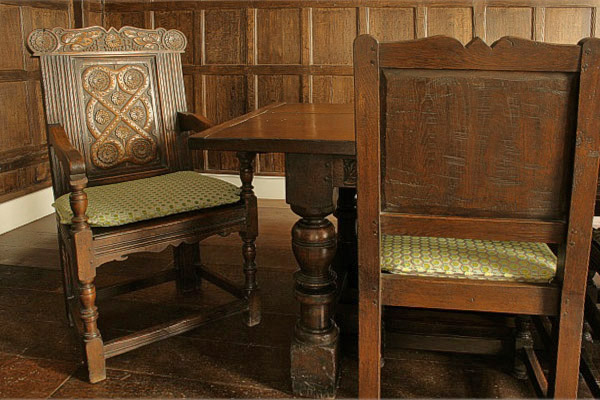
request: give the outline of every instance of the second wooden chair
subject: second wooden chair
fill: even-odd
[[[465,47],[453,38],[435,37],[414,41],[380,44],[370,36],[360,36],[355,42],[355,105],[358,181],[359,293],[359,394],[366,399],[380,396],[381,305],[553,316],[555,323],[553,374],[547,382],[535,357],[528,357],[548,394],[562,399],[577,396],[584,297],[600,151],[600,40],[588,39],[575,46],[553,45],[503,37],[490,48],[478,38]],[[547,243],[557,244],[558,257],[548,248]]]

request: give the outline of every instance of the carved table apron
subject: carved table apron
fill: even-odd
[[[300,314],[295,328],[291,346],[291,379],[294,394],[311,397],[334,397],[339,376],[339,330],[332,317],[335,300],[341,286],[342,277],[337,278],[331,266],[338,246],[344,248],[337,259],[352,282],[355,278],[356,249],[355,222],[356,215],[355,202],[356,164],[355,159],[354,112],[352,105],[338,105],[290,104],[280,103],[265,107],[202,132],[191,135],[188,142],[191,149],[233,151],[249,153],[272,152],[285,153],[286,201],[294,212],[301,217],[292,229],[292,248],[300,269],[295,274],[295,295],[300,304]],[[340,232],[338,236],[333,225],[327,217],[335,211]],[[337,211],[333,203],[334,188],[339,188]]]

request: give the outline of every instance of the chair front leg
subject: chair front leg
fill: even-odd
[[[83,329],[82,335],[90,382],[94,383],[104,380],[106,376],[104,349],[103,342],[97,326],[98,312],[95,304],[96,296],[96,289],[94,283],[96,272],[95,268],[92,264],[93,244],[92,232],[87,222],[85,211],[87,207],[87,197],[83,189],[88,179],[79,182],[71,183],[72,192],[70,196],[70,203],[74,214],[71,227],[74,260],[77,270],[77,274],[80,305],[80,317]]]
[[[245,323],[249,326],[254,326],[260,323],[261,317],[261,307],[259,293],[259,289],[256,278],[256,272],[257,270],[255,261],[256,255],[256,250],[255,241],[258,235],[258,220],[257,199],[253,191],[253,187],[252,182],[253,178],[256,153],[250,152],[239,152],[237,155],[240,162],[240,178],[242,183],[241,198],[244,201],[246,209],[246,225],[244,230],[240,234],[243,242],[242,247],[242,253],[244,261],[243,269],[245,276],[245,282],[244,289],[248,302],[249,309],[245,317]]]

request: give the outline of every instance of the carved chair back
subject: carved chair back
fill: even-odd
[[[565,239],[574,195],[595,197],[594,187],[573,186],[574,165],[595,164],[586,152],[597,148],[597,132],[583,130],[597,111],[598,102],[590,102],[590,70],[581,67],[582,46],[549,45],[513,38],[503,38],[491,48],[477,38],[466,47],[452,38],[436,37],[417,41],[379,44],[372,38],[362,37],[355,43],[357,148],[359,172],[359,211],[386,233],[419,236],[441,236],[499,240],[516,240],[558,243]]]
[[[180,55],[186,47],[186,38],[180,31],[160,29],[151,30],[124,27],[119,30],[91,27],[81,29],[37,29],[29,35],[28,44],[35,57],[40,56],[47,124],[62,124],[72,144],[84,157],[89,186],[116,182],[163,174],[186,168],[181,156],[176,123],[177,112],[187,111]],[[55,197],[68,192],[68,185],[61,178],[58,162],[52,162]]]

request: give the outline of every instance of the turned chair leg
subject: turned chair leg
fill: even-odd
[[[513,374],[517,379],[524,380],[528,379],[527,369],[525,361],[526,355],[526,349],[529,349],[533,347],[533,341],[531,331],[531,322],[529,316],[523,315],[517,315],[515,319],[516,326],[515,343],[514,353]]]
[[[103,342],[99,331],[97,327],[98,312],[95,304],[96,292],[93,276],[91,279],[79,280],[80,316],[83,326],[83,341],[85,356],[86,358],[90,382],[95,383],[104,380],[106,376],[105,359],[104,355]]]
[[[258,220],[257,199],[253,191],[253,187],[252,182],[253,178],[256,153],[244,152],[238,152],[237,156],[240,162],[240,179],[242,183],[240,197],[244,201],[246,208],[246,229],[239,234],[242,239],[243,270],[245,275],[245,282],[244,289],[248,302],[248,311],[244,318],[247,326],[254,326],[260,323],[261,319],[261,305],[256,275],[257,270],[255,261],[256,255],[256,250],[255,241],[258,235]]]
[[[178,294],[183,294],[198,291],[201,287],[201,278],[196,266],[200,264],[200,248],[199,243],[188,244],[184,243],[174,249],[174,262],[177,273],[176,285]]]
[[[244,288],[248,301],[248,306],[249,308],[247,316],[245,318],[245,322],[247,326],[254,326],[260,323],[261,319],[261,310],[260,297],[258,291],[258,287],[256,279],[256,263],[255,265],[256,250],[254,238],[249,238],[244,234],[242,234],[243,245],[242,246],[242,252],[244,260],[243,270],[245,275],[245,283]]]

